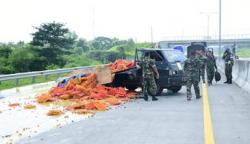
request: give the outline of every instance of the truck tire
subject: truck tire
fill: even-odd
[[[181,91],[182,86],[173,86],[167,89],[170,90],[174,93],[177,93],[180,89]]]
[[[137,86],[133,85],[130,85],[128,86],[125,87],[130,91],[133,91],[138,88]]]

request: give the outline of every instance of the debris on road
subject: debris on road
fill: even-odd
[[[55,102],[61,100],[69,100],[70,105],[64,106],[66,111],[67,110],[77,113],[88,113],[84,110],[100,111],[104,111],[108,109],[109,105],[118,105],[122,102],[126,102],[130,100],[131,99],[135,98],[136,94],[137,93],[133,92],[126,91],[126,89],[121,87],[115,88],[97,84],[97,78],[96,74],[91,73],[87,73],[82,77],[74,79],[70,79],[67,83],[67,84],[62,87],[58,86],[57,87],[53,87],[48,93],[40,94],[42,95],[35,97],[37,98],[37,102],[40,103]],[[126,61],[118,61],[114,64],[119,64],[119,63],[128,65],[132,65],[132,63],[123,63]]]
[[[46,114],[49,116],[57,116],[62,114],[64,113],[60,110],[51,110]]]
[[[32,109],[36,108],[36,106],[31,104],[26,104],[24,107],[24,109]]]
[[[9,107],[15,107],[20,106],[20,103],[11,103],[10,102]]]

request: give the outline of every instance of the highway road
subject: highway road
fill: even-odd
[[[222,82],[204,88],[207,88],[207,93],[203,88],[203,98],[198,100],[194,98],[190,101],[186,101],[185,86],[178,94],[173,94],[170,92],[165,92],[159,97],[159,101],[154,102],[152,101],[146,102],[142,99],[138,99],[135,101],[116,108],[106,112],[98,113],[93,117],[76,122],[65,126],[61,128],[54,129],[40,134],[34,137],[23,139],[17,143],[22,144],[66,144],[70,143],[75,144],[204,144],[212,144],[213,142],[217,144],[248,144],[250,140],[250,95],[244,91],[235,84],[229,85]],[[211,115],[211,121],[207,120]],[[208,97],[208,101],[204,99]]]

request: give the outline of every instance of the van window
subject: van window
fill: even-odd
[[[157,51],[151,51],[150,54],[150,58],[155,60],[156,61],[163,61],[163,54],[162,56],[161,52]]]
[[[169,51],[165,50],[164,52],[163,50],[163,54],[168,61],[168,62],[172,63],[177,62],[184,62],[186,59],[185,55],[181,52],[177,50]]]

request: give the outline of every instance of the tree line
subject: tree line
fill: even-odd
[[[138,44],[133,41],[133,39],[124,40],[120,40],[117,38],[111,38],[99,36],[92,40],[88,42],[86,39],[78,37],[75,33],[70,31],[64,24],[55,22],[51,22],[49,23],[44,23],[37,27],[34,27],[35,31],[32,35],[32,41],[28,43],[23,42],[13,43],[0,43],[0,74],[6,74],[22,72],[37,71],[42,70],[62,68],[91,65],[105,63],[109,63],[114,61],[120,58],[129,58],[133,57],[135,47],[152,47],[152,44],[148,43],[140,43]]]

